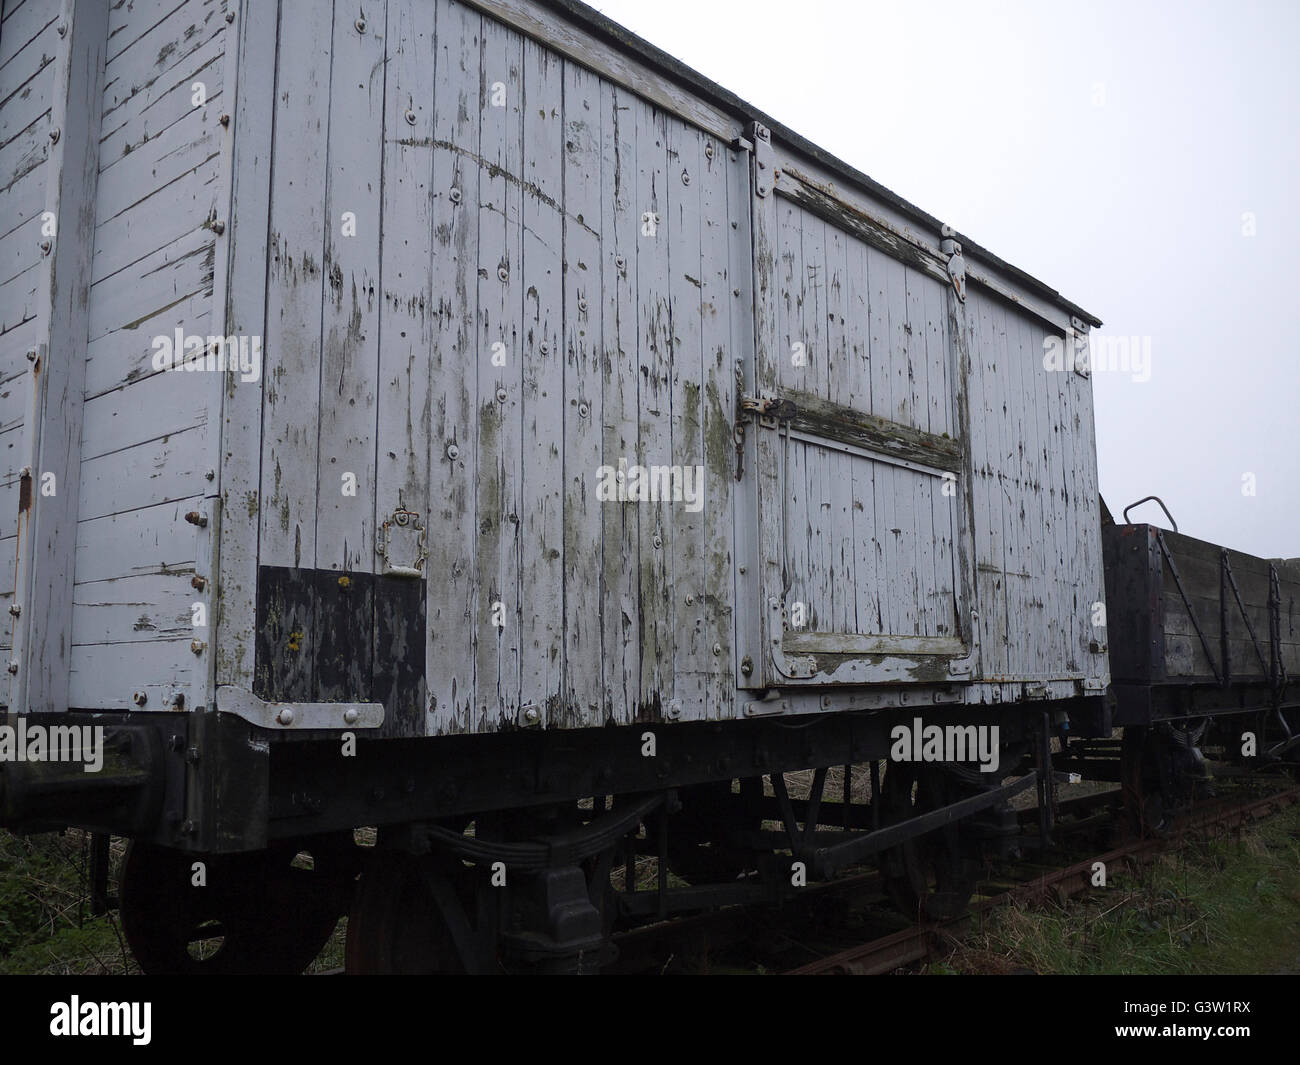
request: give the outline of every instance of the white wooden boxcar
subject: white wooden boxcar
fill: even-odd
[[[114,0],[4,0],[0,36],[0,445],[5,487],[0,565],[9,710],[226,711],[272,729],[371,728],[377,736],[426,736],[837,711],[915,701],[973,703],[1097,694],[1107,685],[1106,639],[1092,612],[1103,597],[1091,391],[1085,372],[1047,369],[1045,353],[1082,341],[1097,319],[751,107],[578,4],[503,0]],[[173,347],[206,366],[168,366]]]

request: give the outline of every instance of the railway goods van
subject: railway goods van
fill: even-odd
[[[0,763],[4,823],[30,830],[77,826],[95,833],[97,899],[104,904],[108,834],[131,838],[119,899],[132,947],[148,971],[301,969],[347,907],[352,969],[598,968],[615,923],[790,889],[792,862],[816,877],[879,854],[902,898],[937,911],[960,890],[949,847],[959,819],[1000,840],[1015,788],[1049,785],[1048,733],[1109,734],[1109,666],[1091,387],[1084,351],[1096,317],[582,4],[525,0],[4,0],[0,32],[0,559],[7,727],[100,729],[103,766],[15,759]],[[895,766],[871,774],[871,803],[824,798],[827,768],[886,760],[896,728],[992,729],[998,765]],[[201,963],[185,947],[204,920],[223,928],[223,949]],[[653,889],[619,878],[641,852],[660,858]],[[187,886],[195,857],[210,863],[212,888],[199,900]],[[803,769],[813,782],[794,797],[784,775]],[[358,828],[377,828],[376,847],[352,846]]]

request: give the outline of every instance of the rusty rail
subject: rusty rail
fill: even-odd
[[[949,944],[958,938],[957,929],[975,915],[1013,901],[1034,901],[1050,893],[1067,897],[1083,891],[1090,883],[1094,863],[1100,861],[1109,865],[1163,852],[1195,831],[1212,827],[1234,828],[1256,820],[1300,800],[1300,787],[1296,787],[1242,804],[1194,811],[1172,837],[1137,840],[1104,854],[1043,875],[997,895],[981,900],[967,914],[949,921],[919,925],[829,956],[789,971],[787,975],[816,975],[835,974],[876,975],[891,972],[900,966],[927,959],[942,945]]]

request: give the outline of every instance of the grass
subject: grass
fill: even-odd
[[[1061,904],[1031,908],[1011,906],[992,911],[951,955],[927,970],[940,973],[1141,974],[1238,974],[1300,971],[1300,806],[1294,806],[1236,836],[1192,843],[1133,870],[1110,870],[1107,886]]]

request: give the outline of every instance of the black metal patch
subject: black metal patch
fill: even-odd
[[[260,698],[277,701],[323,702],[378,701],[385,706],[385,722],[376,736],[422,736],[425,701],[425,581],[369,574],[263,566],[259,568],[254,691]]]

